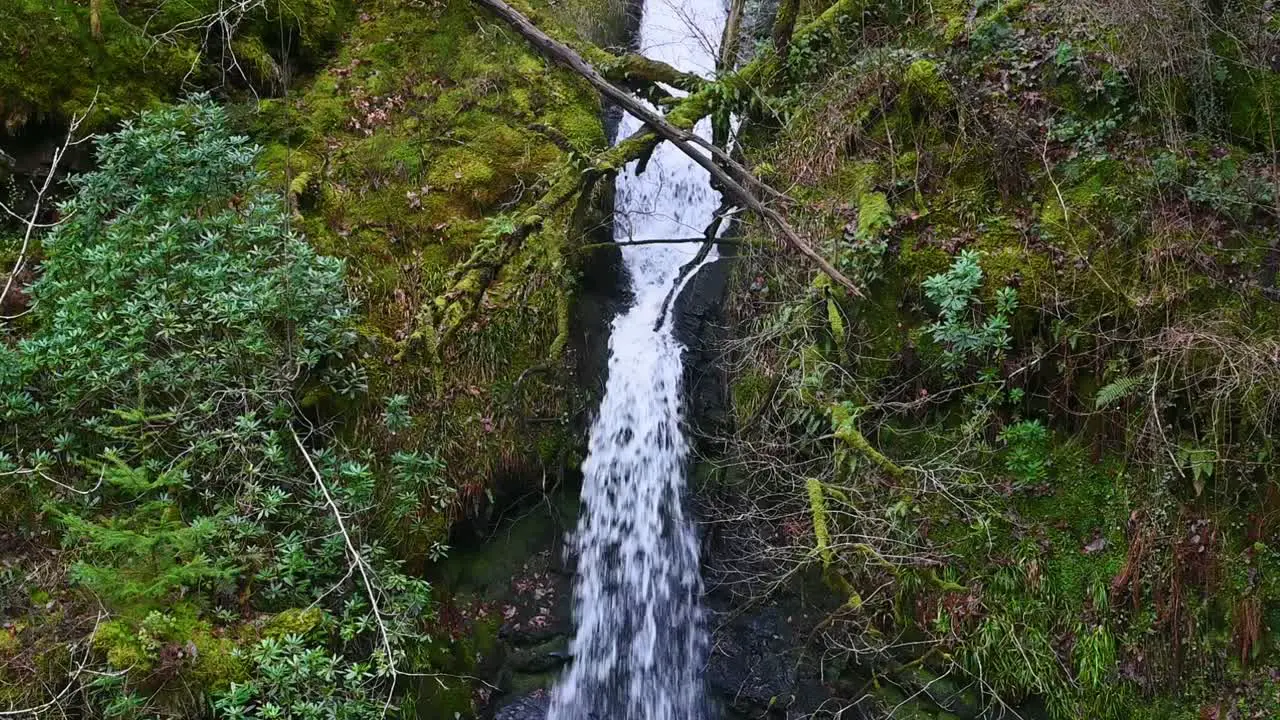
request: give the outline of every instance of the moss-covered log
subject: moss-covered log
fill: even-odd
[[[834,438],[840,441],[866,458],[886,474],[899,481],[906,481],[907,477],[906,471],[873,447],[862,433],[857,429],[855,413],[845,404],[837,404],[829,408]]]
[[[707,84],[706,80],[695,74],[681,71],[666,63],[652,59],[637,53],[631,53],[618,58],[602,68],[601,73],[608,80],[622,84],[640,81],[647,83],[662,83],[691,92],[695,92],[704,88]]]
[[[776,194],[725,151],[687,128],[674,124],[627,92],[610,82],[573,49],[542,31],[525,16],[501,0],[476,0],[514,28],[544,54],[583,77],[604,96],[641,120],[657,134],[674,145],[711,174],[725,192],[763,218],[794,248],[807,257],[825,273],[854,295],[861,295],[859,287],[833,266],[794,230],[783,216],[760,200],[753,190],[764,189]],[[708,150],[712,157],[700,152],[698,148]]]

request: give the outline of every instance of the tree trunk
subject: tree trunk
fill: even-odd
[[[799,10],[799,0],[781,0],[774,22],[772,39],[777,56],[785,63],[789,51],[789,47],[795,27]]]

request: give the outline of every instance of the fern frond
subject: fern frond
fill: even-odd
[[[1095,409],[1103,409],[1114,404],[1128,396],[1148,379],[1146,375],[1124,376],[1100,388],[1095,398]]]

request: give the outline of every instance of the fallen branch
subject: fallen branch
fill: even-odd
[[[861,290],[801,238],[778,212],[767,206],[753,193],[745,188],[738,178],[752,185],[776,193],[720,148],[688,129],[679,127],[622,89],[610,82],[573,49],[543,32],[526,17],[502,0],[476,0],[509,24],[537,48],[557,62],[582,76],[603,95],[646,124],[657,135],[670,142],[710,173],[724,190],[775,227],[789,244],[811,260],[824,272],[855,295],[861,296]],[[699,147],[708,151],[711,156],[699,151]],[[676,108],[672,113],[677,113],[685,108]],[[703,95],[699,92],[690,99]],[[703,97],[702,105],[709,99]]]
[[[638,80],[648,83],[661,83],[690,92],[698,92],[708,84],[706,80],[696,74],[682,71],[666,63],[648,58],[637,53],[631,53],[615,59],[603,69],[602,75],[608,80],[622,84],[634,82]]]
[[[830,413],[834,437],[865,457],[889,476],[900,482],[906,482],[907,474],[905,470],[874,448],[857,428],[855,415],[846,404],[836,404],[831,406]]]
[[[326,484],[296,432],[290,429],[291,435],[303,457],[335,519],[352,563],[361,576],[375,620],[379,628],[383,649],[386,655],[387,671],[391,678],[391,686],[384,707],[384,716],[392,701],[398,672],[389,635],[372,581],[369,575],[366,561],[356,548],[347,530],[342,513],[332,496]]]
[[[588,244],[579,246],[573,249],[579,252],[608,248],[655,245],[678,244],[701,244],[706,242],[705,238],[672,238],[668,239],[655,239],[624,241],[614,241]],[[734,246],[745,245],[743,241],[731,239],[720,239],[716,241],[718,245]]]
[[[474,257],[464,264],[463,276],[434,302],[426,304],[414,330],[396,355],[397,362],[420,347],[426,346],[438,370],[442,351],[461,327],[474,316],[486,291],[499,274],[503,263],[518,251],[525,238],[541,229],[550,216],[605,176],[619,171],[629,163],[638,160],[642,167],[663,137],[652,127],[645,125],[612,147],[602,151],[585,164],[586,170],[570,165],[552,178],[547,191],[534,206],[519,216],[515,230],[501,238],[496,254],[491,247],[483,252],[492,254],[482,258]],[[778,72],[781,64],[771,50],[766,50],[760,57],[715,84],[705,83],[701,89],[679,100],[662,120],[678,129],[689,130],[716,108],[721,84],[732,83],[748,86],[764,82]],[[793,41],[808,40],[839,20],[864,8],[868,0],[837,0],[826,11],[795,33]],[[617,58],[589,44],[582,50],[604,67],[612,66]],[[761,184],[766,191],[783,200],[787,197],[767,185]],[[591,66],[579,57],[582,65]]]
[[[713,248],[717,243],[725,218],[730,217],[736,210],[727,202],[722,200],[721,206],[715,214],[713,219],[704,231],[704,240],[698,251],[692,259],[680,267],[671,288],[664,299],[659,315],[654,327],[655,332],[660,330],[666,318],[671,304],[679,293],[683,291],[684,285],[690,275],[702,266]]]

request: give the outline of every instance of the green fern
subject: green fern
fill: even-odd
[[[1100,388],[1095,399],[1095,408],[1103,409],[1111,406],[1130,395],[1133,391],[1146,382],[1148,378],[1144,375],[1137,376],[1124,376]]]

